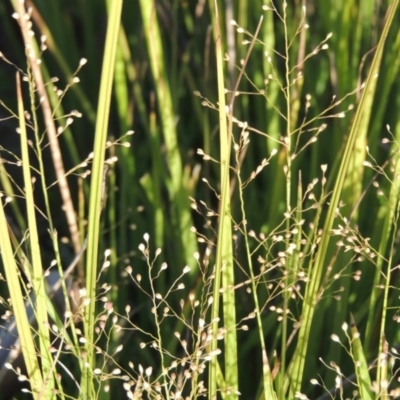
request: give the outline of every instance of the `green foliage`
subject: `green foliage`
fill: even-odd
[[[3,134],[0,140],[0,181],[2,198],[0,244],[5,280],[0,286],[2,315],[0,346],[21,346],[20,360],[0,355],[0,392],[18,375],[35,398],[109,399],[123,396],[134,399],[257,398],[261,399],[392,398],[399,392],[397,380],[399,337],[397,326],[399,308],[396,277],[398,260],[399,164],[400,123],[396,111],[399,107],[400,34],[394,27],[399,18],[398,2],[313,0],[301,2],[251,1],[142,1],[30,2],[28,12],[22,2],[0,3],[1,97]],[[22,82],[11,79],[17,70]],[[15,398],[24,398],[15,385]],[[23,357],[26,371],[18,366]]]

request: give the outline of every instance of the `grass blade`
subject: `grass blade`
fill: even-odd
[[[19,125],[21,137],[22,159],[22,165],[24,178],[29,232],[30,238],[30,245],[32,264],[33,268],[32,273],[32,285],[34,290],[36,301],[34,309],[38,323],[39,340],[40,348],[40,355],[42,362],[42,369],[45,382],[44,390],[42,394],[47,398],[51,398],[54,387],[54,382],[52,370],[53,361],[50,351],[50,341],[49,324],[46,305],[47,301],[43,271],[41,259],[35,211],[35,202],[33,193],[32,180],[28,148],[28,141],[25,120],[20,77],[17,73],[17,87],[18,103]]]
[[[384,254],[387,247],[390,231],[392,227],[393,218],[395,214],[397,206],[398,190],[398,183],[395,178],[395,183],[392,185],[388,205],[382,205],[382,215],[386,215],[383,225],[379,245],[379,254]],[[369,313],[367,321],[366,334],[366,349],[369,349],[369,342],[372,337],[372,332],[376,322],[374,310],[376,309],[376,305],[382,292],[377,286],[381,279],[381,272],[383,261],[380,257],[377,262],[377,268],[375,274],[374,283],[370,298]],[[384,33],[387,35],[389,30],[386,27],[389,21],[392,21],[395,12],[398,6],[398,0],[394,0],[389,11]],[[380,58],[381,56],[382,50],[377,49],[377,53],[380,52]],[[396,163],[396,169],[400,168]]]
[[[20,274],[15,260],[7,228],[7,223],[3,204],[0,208],[0,225],[3,229],[0,229],[0,249],[5,271],[7,284],[10,292],[10,296],[20,341],[28,376],[30,381],[34,399],[38,399],[40,391],[44,387],[43,380],[39,365],[33,338],[33,334],[27,317],[24,300],[20,285],[19,278]]]
[[[352,337],[351,344],[351,349],[354,360],[357,379],[358,387],[360,394],[361,399],[366,400],[373,400],[373,396],[371,391],[372,387],[368,369],[368,365],[364,354],[359,332],[358,331],[355,322],[354,317],[350,314],[351,324],[351,333]]]
[[[97,266],[100,236],[100,221],[103,179],[105,147],[106,143],[112,84],[114,76],[114,69],[117,44],[122,7],[122,0],[115,0],[110,7],[101,79],[95,134],[94,152],[90,193],[88,229],[88,238],[86,268],[86,293],[88,301],[88,305],[85,309],[84,324],[85,328],[85,367],[82,373],[81,388],[85,399],[92,399],[95,395],[92,372],[95,364],[94,343],[95,304],[96,294]]]
[[[386,214],[382,231],[382,238],[379,249],[380,254],[385,254],[386,247],[390,243],[389,259],[387,261],[386,272],[382,275],[383,258],[379,256],[372,294],[371,295],[370,307],[373,306],[377,309],[376,304],[379,297],[383,296],[382,307],[382,312],[379,319],[380,326],[378,355],[377,376],[376,380],[379,393],[382,398],[388,398],[387,389],[387,354],[385,332],[387,325],[387,317],[389,301],[389,292],[391,284],[391,279],[393,279],[393,254],[395,254],[396,239],[398,230],[398,224],[400,212],[400,205],[399,201],[400,189],[400,184],[397,178],[400,171],[400,167],[398,155],[396,153],[396,161],[393,167],[393,181],[391,185]],[[371,331],[366,332],[372,335],[372,322],[376,321],[375,314],[370,312],[367,326]],[[381,275],[384,276],[384,286],[383,295],[376,290],[381,281]],[[385,358],[381,357],[385,354]]]
[[[173,223],[178,229],[177,236],[177,241],[180,251],[175,254],[184,254],[184,259],[180,261],[185,263],[191,267],[191,274],[197,270],[195,261],[193,257],[194,252],[197,251],[197,244],[195,235],[187,230],[192,226],[192,221],[188,196],[183,184],[183,172],[174,112],[174,108],[171,90],[167,76],[165,61],[165,57],[156,10],[155,3],[147,0],[140,0],[140,8],[142,15],[144,29],[150,60],[151,69],[157,95],[158,106],[166,150],[166,156],[169,170],[170,182],[168,186],[170,195],[170,199],[173,205]]]
[[[365,108],[370,102],[370,98],[373,94],[373,89],[375,86],[375,81],[386,37],[392,22],[394,14],[397,8],[398,0],[392,2],[384,28],[379,41],[365,85],[360,102],[357,109],[346,146],[333,191],[332,196],[324,226],[319,247],[314,265],[312,267],[310,279],[307,285],[303,306],[302,319],[296,351],[292,362],[294,374],[290,388],[290,398],[294,398],[295,393],[300,391],[303,375],[307,346],[310,340],[311,325],[317,300],[317,296],[321,278],[324,267],[325,260],[336,211],[342,191],[348,168],[351,162],[352,157],[352,153],[358,132],[362,124]]]
[[[235,292],[231,289],[234,284],[232,240],[232,229],[230,203],[230,180],[229,175],[231,148],[231,124],[227,125],[227,121],[223,64],[223,54],[219,21],[218,6],[216,1],[210,1],[210,7],[213,19],[217,66],[218,84],[220,143],[220,172],[221,192],[217,248],[213,294],[212,317],[212,326],[213,336],[210,350],[212,354],[217,348],[218,321],[219,311],[219,301],[222,277],[224,326],[226,330],[225,339],[225,384],[230,394],[225,398],[230,399],[236,399],[238,392],[238,370],[236,327]],[[218,359],[214,356],[210,363],[209,399],[215,398],[217,389],[216,380]]]

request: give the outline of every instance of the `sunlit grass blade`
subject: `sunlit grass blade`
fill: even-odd
[[[209,352],[213,353],[217,350],[218,319],[220,312],[220,289],[222,289],[223,313],[223,325],[226,331],[224,352],[225,364],[225,388],[219,388],[223,391],[230,390],[226,393],[227,399],[236,399],[238,395],[238,370],[236,324],[235,291],[231,289],[234,284],[232,241],[232,229],[230,203],[230,184],[229,171],[230,165],[232,125],[227,123],[223,61],[223,51],[217,2],[209,1],[213,22],[216,53],[218,84],[219,114],[220,158],[220,177],[221,191],[216,260],[214,275],[212,314],[212,340]],[[217,391],[217,367],[218,359],[215,355],[210,362],[209,379],[209,399],[215,398]]]
[[[47,398],[51,398],[54,387],[53,370],[52,372],[53,360],[50,351],[50,339],[49,324],[47,312],[47,297],[45,289],[45,283],[41,259],[37,226],[35,211],[35,202],[33,194],[32,179],[28,147],[28,141],[25,120],[25,113],[22,96],[21,83],[19,73],[17,79],[18,110],[19,118],[19,126],[21,137],[22,159],[22,165],[24,178],[27,212],[29,235],[29,240],[33,270],[32,271],[32,284],[36,299],[34,309],[38,323],[40,357],[42,361],[42,369],[45,386],[43,389],[43,395]]]
[[[360,393],[361,399],[366,400],[373,400],[374,398],[372,394],[372,386],[369,374],[367,361],[366,360],[360,338],[360,335],[357,329],[355,321],[353,315],[350,316],[351,320],[351,349],[354,360],[355,367],[358,385],[358,389]]]
[[[24,300],[20,284],[20,274],[15,260],[7,228],[7,223],[3,203],[0,208],[0,225],[3,229],[0,229],[0,249],[5,271],[7,284],[9,290],[20,341],[28,376],[33,394],[34,400],[39,399],[40,393],[44,385],[40,367],[33,338],[33,333],[27,317]]]
[[[391,25],[399,0],[392,2],[385,25],[378,44],[377,48],[354,119],[336,180],[322,234],[315,262],[312,266],[310,273],[310,278],[307,284],[302,313],[302,317],[298,341],[295,354],[292,361],[294,374],[293,374],[289,397],[293,398],[296,392],[300,392],[303,378],[305,359],[307,351],[307,347],[310,340],[311,325],[317,300],[317,296],[321,278],[324,268],[325,260],[336,211],[342,191],[346,176],[352,157],[352,153],[359,129],[362,125],[362,120],[364,113],[364,108],[370,104],[370,97],[374,94],[375,81],[387,33]]]
[[[135,196],[135,192],[132,187],[128,182],[121,183],[119,188],[117,185],[117,176],[118,166],[111,165],[109,174],[108,217],[109,226],[113,227],[110,233],[110,249],[112,249],[110,257],[111,264],[109,270],[110,282],[113,288],[111,293],[114,309],[118,312],[126,300],[126,296],[119,296],[118,279],[118,258],[117,254],[124,254],[127,250],[127,235],[118,231],[117,210],[124,210],[128,209],[128,205],[129,197],[133,198],[129,204],[133,203]],[[120,24],[114,74],[114,88],[119,120],[119,126],[124,135],[132,128],[133,116],[129,106],[129,89],[128,80],[126,76],[126,67],[129,62],[125,62],[124,55],[126,51],[126,35],[122,25]],[[111,158],[117,156],[120,164],[120,168],[124,170],[124,180],[130,176],[131,180],[134,175],[135,161],[131,153],[129,146],[114,146],[109,149]],[[108,0],[107,5],[109,11],[112,0]],[[112,341],[117,342],[115,335]],[[121,228],[126,227],[122,223]]]
[[[92,372],[95,364],[94,343],[94,328],[96,308],[96,288],[98,255],[100,239],[100,220],[103,185],[105,147],[106,143],[109,117],[112,85],[114,74],[115,59],[122,6],[122,0],[114,0],[110,8],[103,61],[95,134],[94,152],[89,207],[87,256],[86,261],[86,294],[88,303],[85,309],[84,321],[85,331],[85,366],[82,372],[81,389],[85,398],[90,399],[95,397],[93,376]]]
[[[60,274],[56,280],[57,272],[53,271],[43,279],[46,292],[46,306],[48,315],[51,321],[56,325],[59,332],[63,330],[63,336],[66,343],[71,349],[76,358],[79,359],[79,348],[77,340],[73,340],[66,329],[62,320],[59,315],[60,310],[55,305],[60,305],[60,298],[64,296],[62,291],[60,291],[60,287],[65,279]],[[20,263],[21,271],[28,282],[33,282],[33,269],[28,257],[24,252],[21,245],[17,240],[11,229],[7,228],[11,244],[14,251],[14,260]],[[25,309],[27,316],[29,325],[31,326],[33,338],[36,342],[37,334],[37,327],[38,314],[37,310],[32,308],[38,303],[35,300],[35,295],[33,291],[25,303]],[[5,336],[12,335],[17,342],[20,338],[15,335],[13,328],[10,333],[8,330],[5,335],[0,334],[0,340],[4,346],[3,340]],[[64,398],[64,394],[59,381],[56,382],[59,390],[58,394],[60,398]],[[72,265],[76,264],[81,255],[83,251],[75,257]],[[41,393],[48,389],[46,383],[42,388]],[[56,366],[54,365],[56,355],[52,361],[52,367]],[[75,329],[72,333],[76,336]],[[56,301],[52,304],[56,297]],[[75,328],[72,323],[72,328]]]
[[[363,181],[365,173],[365,162],[367,154],[367,144],[372,110],[376,92],[377,79],[373,79],[369,88],[369,94],[366,98],[363,108],[361,121],[359,125],[350,163],[345,177],[341,199],[344,204],[341,208],[341,213],[350,219],[349,225],[356,226],[359,221],[359,199],[362,198],[363,186]],[[340,326],[346,318],[348,314],[348,302],[332,302],[331,306],[336,308],[333,319],[333,326]],[[334,271],[340,271],[344,266],[351,265],[352,256],[351,252],[339,252],[334,263],[336,267]],[[348,278],[336,283],[340,288],[342,298],[349,298],[351,287],[351,282]],[[339,365],[341,360],[341,353],[332,347],[329,353],[328,359]],[[330,379],[327,381],[328,385],[333,384],[334,376],[330,371],[326,371]],[[360,28],[356,28],[358,39],[355,39],[355,43],[360,44],[361,40],[360,38],[361,32]],[[352,55],[352,63],[359,62],[358,56]],[[381,63],[379,58],[376,65],[376,71],[381,69]],[[361,18],[362,11],[359,6],[359,18]],[[359,45],[355,50],[355,54],[359,53]],[[365,347],[368,352],[368,341]],[[354,65],[352,70],[356,70],[356,65]]]
[[[399,184],[396,178],[397,174],[394,174],[394,182],[390,189],[389,201],[381,206],[378,215],[384,215],[382,231],[377,236],[379,239],[379,246],[378,250],[379,254],[384,255],[388,247],[390,233],[393,228],[392,224],[396,212],[399,193]],[[370,342],[373,335],[372,334],[376,322],[376,316],[374,312],[379,298],[382,293],[381,289],[378,289],[378,285],[381,280],[381,273],[384,260],[381,256],[377,261],[377,267],[375,273],[373,288],[371,292],[367,322],[366,333],[366,349],[370,351]],[[398,0],[394,0],[388,13],[388,21],[392,21],[394,13],[398,6]],[[396,158],[396,172],[399,168],[398,161]],[[388,30],[385,25],[385,33],[388,34]]]

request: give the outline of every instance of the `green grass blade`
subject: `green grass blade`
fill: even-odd
[[[46,397],[50,399],[55,385],[53,377],[52,368],[53,360],[50,351],[50,339],[49,324],[46,305],[47,299],[39,243],[35,211],[35,202],[33,192],[28,146],[28,141],[24,113],[25,113],[22,96],[20,77],[18,73],[17,78],[18,112],[19,116],[19,126],[21,138],[22,160],[22,164],[24,179],[29,233],[30,239],[29,241],[33,268],[32,273],[32,284],[36,300],[34,307],[34,311],[38,322],[38,326],[40,350],[40,355],[42,362],[42,369],[45,382],[44,390],[42,394]]]
[[[363,182],[365,171],[364,163],[367,153],[367,143],[370,123],[374,100],[377,94],[376,89],[377,79],[373,79],[369,88],[369,95],[366,99],[363,109],[362,119],[358,128],[357,135],[352,153],[352,158],[348,168],[343,186],[343,190],[341,198],[345,205],[341,209],[342,215],[351,216],[350,224],[355,227],[359,221],[359,214],[358,203],[363,191]],[[332,305],[335,309],[333,320],[333,326],[339,326],[346,318],[348,314],[348,302],[333,302]],[[356,27],[357,32],[354,42],[358,44],[351,61],[353,65],[352,71],[357,69],[359,46],[361,43],[361,31],[359,27],[362,26],[362,20]],[[350,265],[352,256],[351,252],[340,252],[334,264],[339,271],[344,265]],[[342,298],[349,298],[351,287],[351,281],[348,279],[344,279],[337,282],[337,286],[340,287]],[[339,365],[340,363],[341,352],[332,347],[329,354],[328,359]],[[328,371],[326,372],[331,379],[327,379],[328,386],[333,385],[334,375]],[[376,65],[376,70],[380,70],[381,66],[381,62],[379,58]],[[361,5],[358,10],[359,14],[359,19],[362,19]],[[365,344],[365,348],[368,352],[368,340]],[[372,336],[367,335],[368,338]]]
[[[324,268],[325,260],[336,211],[342,191],[346,176],[352,157],[352,153],[362,121],[364,114],[364,108],[370,104],[370,98],[373,94],[373,89],[375,86],[375,81],[386,37],[392,22],[394,14],[397,8],[398,0],[395,0],[391,5],[385,25],[379,41],[365,85],[360,102],[357,109],[346,146],[333,191],[332,196],[324,226],[319,247],[314,265],[312,265],[310,279],[307,284],[303,307],[301,324],[298,342],[293,360],[293,374],[289,398],[294,398],[295,393],[301,390],[307,346],[310,340],[311,325],[317,300],[317,296],[321,278]]]
[[[100,234],[100,221],[103,179],[105,149],[109,116],[112,84],[114,76],[114,69],[118,35],[120,24],[122,5],[122,0],[115,0],[110,7],[101,79],[95,134],[94,152],[89,207],[87,258],[86,261],[86,294],[89,302],[85,310],[84,320],[85,332],[85,362],[86,366],[82,372],[81,388],[84,398],[89,399],[94,398],[95,393],[92,372],[95,364],[94,343],[95,304],[96,294],[97,268]]]
[[[389,299],[389,293],[391,282],[393,278],[393,255],[395,254],[396,240],[398,229],[398,224],[400,209],[399,197],[400,193],[400,183],[397,178],[400,172],[400,166],[398,152],[396,155],[396,162],[393,168],[393,180],[391,185],[387,208],[386,218],[384,222],[382,239],[379,250],[381,254],[385,254],[386,247],[390,242],[389,258],[387,262],[386,270],[383,275],[385,277],[384,284],[382,308],[382,312],[380,318],[380,329],[378,355],[386,354],[386,358],[378,357],[377,374],[376,380],[379,393],[382,399],[388,397],[386,381],[387,375],[387,349],[384,348],[386,341],[385,332],[387,325],[387,318]],[[373,304],[377,310],[375,305],[379,296],[383,294],[377,292],[377,288],[381,281],[380,276],[382,275],[383,257],[379,257],[377,264],[377,269],[374,281],[373,291],[371,295],[370,308]],[[375,321],[374,314],[370,312],[367,327],[371,329],[371,321]],[[371,331],[367,332],[372,335]]]
[[[23,355],[27,371],[28,378],[31,384],[31,389],[33,393],[34,399],[38,399],[40,392],[44,386],[33,338],[33,333],[27,317],[23,296],[20,285],[19,278],[20,274],[14,256],[9,235],[8,236],[7,224],[3,204],[0,208],[0,225],[3,229],[0,229],[0,249],[5,271],[6,279],[9,290],[20,341]]]
[[[226,393],[226,399],[238,399],[238,369],[236,326],[235,291],[231,289],[234,283],[232,240],[232,229],[230,203],[230,182],[229,175],[231,148],[231,123],[227,126],[227,121],[223,64],[223,51],[219,21],[218,6],[216,1],[210,1],[210,9],[213,17],[214,35],[216,50],[218,85],[220,144],[220,173],[221,193],[217,248],[213,293],[212,318],[212,324],[213,338],[211,344],[211,354],[217,349],[217,342],[219,307],[220,288],[223,290],[223,325],[226,330],[224,355],[225,359],[225,388],[219,388],[230,391]],[[210,365],[209,399],[215,398],[217,389],[216,380],[218,358],[213,356]]]
[[[156,10],[155,3],[147,0],[140,0],[140,7],[149,56],[151,69],[157,95],[158,106],[166,150],[166,155],[170,179],[169,189],[170,195],[170,199],[173,205],[173,223],[178,229],[178,245],[183,256],[181,261],[192,267],[191,272],[193,275],[197,270],[197,266],[192,254],[197,251],[197,241],[194,233],[189,231],[192,225],[192,221],[189,201],[188,196],[183,184],[183,171],[178,139],[173,101],[171,91],[177,88],[170,88],[166,70],[165,57]]]
[[[372,390],[371,392],[372,386],[368,369],[368,365],[365,357],[359,333],[356,326],[355,321],[353,316],[351,314],[351,333],[352,337],[351,344],[351,351],[354,358],[353,359],[355,366],[356,373],[359,393],[362,400],[373,400]]]
[[[383,204],[380,211],[381,215],[385,215],[383,228],[380,234],[380,239],[378,253],[384,255],[387,248],[388,240],[392,226],[393,219],[396,209],[398,190],[398,181],[392,185],[389,197],[389,201],[388,204]],[[384,260],[380,257],[377,261],[377,267],[375,273],[374,284],[371,292],[370,303],[367,322],[366,333],[366,349],[369,349],[370,345],[370,341],[373,337],[372,333],[376,322],[376,316],[374,310],[376,310],[376,306],[379,297],[383,292],[377,287],[381,279],[381,271]],[[393,18],[393,14],[398,5],[398,0],[395,0],[392,5],[393,8],[392,13],[388,14],[388,19]],[[399,168],[396,163],[396,168]]]

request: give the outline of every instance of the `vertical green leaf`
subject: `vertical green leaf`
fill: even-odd
[[[226,331],[224,352],[225,364],[225,388],[221,388],[226,394],[226,399],[238,399],[238,370],[236,324],[235,292],[232,288],[234,284],[233,255],[232,248],[232,231],[230,201],[230,184],[229,171],[230,165],[232,125],[230,115],[230,123],[228,127],[227,120],[223,63],[223,49],[221,41],[221,33],[217,1],[211,1],[210,6],[213,22],[216,51],[217,70],[218,82],[220,155],[220,176],[221,192],[219,218],[216,261],[214,276],[212,315],[212,328],[213,336],[210,350],[213,354],[217,348],[217,342],[220,292],[222,289],[223,309],[223,325]],[[210,362],[209,399],[216,397],[217,368],[218,360],[215,355]]]
[[[351,349],[354,359],[357,381],[361,399],[364,400],[373,400],[372,390],[372,386],[369,374],[367,361],[366,360],[360,338],[360,335],[357,329],[355,321],[353,316],[351,314]]]
[[[325,265],[325,260],[336,211],[342,191],[348,169],[352,159],[352,154],[358,133],[362,126],[364,113],[370,111],[364,109],[370,105],[374,91],[376,75],[378,73],[380,61],[385,41],[395,13],[398,5],[398,0],[394,0],[389,9],[387,18],[376,51],[354,119],[336,180],[322,233],[321,239],[315,261],[312,267],[304,298],[301,323],[298,342],[293,360],[293,374],[289,397],[294,398],[295,393],[300,391],[303,377],[307,347],[310,340],[311,325],[317,301],[317,295],[319,290],[322,273]]]
[[[178,229],[179,249],[184,253],[184,262],[188,265],[192,266],[192,274],[197,270],[195,261],[193,255],[197,248],[196,238],[193,232],[188,231],[192,225],[192,221],[188,196],[183,184],[183,175],[181,158],[176,125],[176,119],[171,91],[177,89],[170,87],[167,75],[165,61],[165,57],[156,10],[155,3],[147,0],[140,0],[140,8],[142,16],[145,36],[150,59],[150,65],[157,95],[158,106],[166,150],[167,162],[170,178],[169,191],[172,204],[174,220],[173,223]]]
[[[31,260],[33,268],[32,275],[32,284],[35,295],[35,299],[34,310],[38,323],[40,351],[40,355],[42,362],[42,370],[45,385],[43,389],[42,395],[50,399],[55,385],[54,382],[52,369],[53,361],[50,351],[50,341],[49,324],[46,305],[47,299],[45,288],[45,284],[40,251],[35,211],[35,202],[33,192],[30,159],[29,161],[28,141],[25,120],[25,113],[22,96],[20,76],[17,73],[17,88],[18,104],[19,126],[21,138],[22,162],[25,190],[28,221],[30,252],[31,250]]]
[[[97,269],[100,234],[100,221],[104,164],[105,148],[110,108],[111,92],[114,73],[115,60],[122,7],[122,0],[114,0],[110,8],[103,61],[97,116],[95,134],[94,151],[89,206],[87,255],[86,262],[86,288],[87,304],[84,317],[85,337],[85,360],[81,381],[81,388],[85,400],[95,398],[94,384],[92,372],[95,364],[94,342],[95,344],[94,331]]]
[[[4,205],[0,206],[0,225],[3,229],[0,229],[0,249],[5,271],[7,283],[9,290],[17,327],[23,355],[27,370],[28,378],[31,384],[31,388],[34,398],[38,399],[44,384],[37,356],[33,338],[33,333],[30,326],[25,307],[24,298],[21,289],[19,280],[20,274],[14,256],[10,238],[8,231],[8,226],[4,211]],[[24,119],[23,110],[22,115]]]

